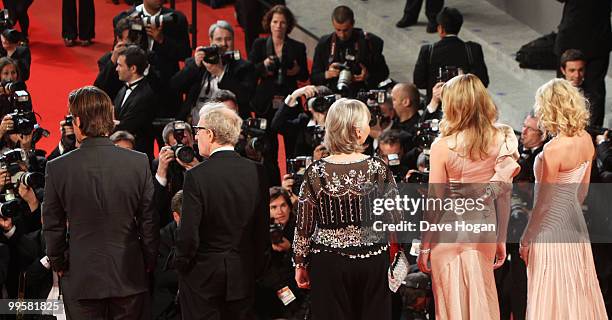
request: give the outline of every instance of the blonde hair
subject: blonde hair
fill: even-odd
[[[222,104],[218,103],[219,106],[212,106],[208,112],[203,113],[200,121],[203,121],[206,125],[206,127],[212,131],[217,143],[223,145],[230,145],[234,146],[238,142],[242,124],[242,120],[236,113],[236,112],[226,107]]]
[[[553,79],[540,87],[536,92],[534,109],[535,113],[539,118],[539,125],[545,130],[554,135],[561,133],[568,136],[573,136],[586,127],[588,123],[590,115],[588,108],[588,102],[580,92],[569,82],[563,79]]]
[[[366,148],[359,143],[356,128],[363,130],[369,125],[370,113],[366,105],[362,102],[358,100],[348,99],[342,98],[333,103],[326,115],[325,125],[326,133],[324,139],[324,146],[332,153],[344,153],[363,152]]]
[[[498,129],[493,125],[497,119],[498,113],[496,107],[486,89],[478,77],[472,74],[458,75],[444,84],[442,96],[443,114],[443,118],[440,124],[440,129],[442,137],[456,135],[461,133],[463,150],[453,150],[456,151],[462,151],[463,154],[473,160],[478,158],[482,159],[488,154],[490,146],[494,143]]]

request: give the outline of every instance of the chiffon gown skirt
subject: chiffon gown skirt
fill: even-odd
[[[588,161],[574,169],[566,172],[560,172],[555,187],[551,209],[543,216],[539,233],[531,245],[528,261],[527,272],[528,280],[527,319],[531,320],[548,319],[566,319],[595,320],[608,319],[596,273],[587,228],[578,199],[579,184],[587,173]],[[536,183],[541,176],[541,152],[535,162],[534,169],[536,176]],[[536,184],[536,198],[538,190]]]

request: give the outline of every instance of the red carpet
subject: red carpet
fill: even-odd
[[[59,122],[67,112],[67,96],[70,91],[81,86],[92,84],[97,74],[97,59],[112,48],[113,37],[112,18],[121,11],[130,8],[127,4],[115,5],[108,0],[95,0],[96,22],[96,36],[94,45],[86,48],[80,47],[67,48],[63,44],[61,36],[61,0],[42,0],[34,2],[29,11],[31,21],[30,32],[32,59],[31,77],[28,84],[35,110],[41,117],[39,121],[43,127],[51,131],[51,136],[40,141],[37,147],[50,153],[60,140]],[[244,43],[244,35],[234,17],[234,8],[230,6],[214,10],[198,2],[198,44],[208,44],[208,28],[211,24],[220,19],[227,20],[235,27],[236,36],[235,45],[245,56]],[[183,12],[191,22],[191,0],[177,0],[177,9]]]

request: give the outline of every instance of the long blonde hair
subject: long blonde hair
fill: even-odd
[[[553,79],[540,87],[536,92],[534,109],[535,113],[539,118],[539,125],[548,132],[554,135],[561,133],[568,136],[573,136],[586,127],[588,123],[590,115],[588,109],[588,102],[580,92],[569,82],[563,79]]]
[[[444,84],[442,97],[443,111],[443,118],[440,124],[440,130],[443,137],[461,134],[464,149],[455,151],[461,151],[466,156],[474,160],[478,158],[483,159],[488,153],[491,146],[495,141],[498,130],[494,125],[498,115],[497,110],[489,94],[479,78],[472,74],[466,74],[457,76]]]

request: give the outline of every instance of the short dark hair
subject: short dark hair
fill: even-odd
[[[182,209],[183,197],[183,190],[180,190],[172,197],[171,202],[171,210],[174,212],[178,212],[176,213],[181,214]]]
[[[80,121],[79,127],[83,134],[89,137],[94,137],[107,136],[114,130],[113,113],[114,109],[110,97],[102,90],[93,86],[87,86],[73,90],[69,95],[69,111],[75,118],[78,117]]]
[[[6,30],[2,31],[2,35],[8,42],[12,44],[18,44],[22,37],[20,32],[14,29],[4,29]]]
[[[14,60],[8,57],[3,57],[1,58],[0,59],[0,72],[8,65],[13,65],[15,68],[17,73],[17,77],[19,81],[21,74],[19,66],[16,60]]]
[[[447,34],[458,34],[460,30],[463,23],[463,17],[459,10],[449,7],[444,7],[438,14],[436,18],[436,22],[444,29]]]
[[[130,45],[119,53],[119,56],[125,56],[125,62],[128,67],[136,66],[137,73],[142,76],[148,65],[147,56],[143,49],[139,47],[134,45]]]
[[[561,67],[565,69],[567,61],[578,61],[578,60],[587,62],[583,53],[583,52],[577,49],[566,49],[561,56],[560,61],[560,63]]]
[[[291,210],[293,209],[293,206],[291,201],[291,197],[289,193],[285,188],[278,186],[274,186],[269,189],[270,197],[270,202],[271,202],[280,197],[283,197],[285,201]]]
[[[400,144],[401,146],[402,140],[402,133],[400,130],[396,129],[385,130],[380,136],[379,139],[379,144]]]
[[[352,10],[347,6],[342,5],[335,8],[332,13],[332,20],[338,23],[342,24],[347,22],[351,22],[353,25],[355,21],[354,18],[354,14]]]
[[[228,90],[222,89],[220,89],[214,93],[210,99],[211,102],[217,102],[222,103],[227,101],[231,101],[235,103],[237,106],[237,99],[236,95],[232,92]]]
[[[109,138],[113,143],[116,143],[120,141],[127,141],[131,143],[134,148],[135,144],[135,138],[132,134],[127,131],[121,130],[119,130],[112,134]]]
[[[274,14],[280,14],[284,16],[287,24],[287,29],[286,33],[288,34],[292,31],[296,24],[296,20],[293,14],[286,6],[282,5],[275,5],[266,13],[262,19],[262,26],[265,33],[270,33],[270,24],[272,20]]]
[[[125,18],[120,19],[117,23],[114,28],[114,35],[117,37],[121,37],[124,30],[130,30],[131,25],[130,22],[129,17],[125,17]]]

